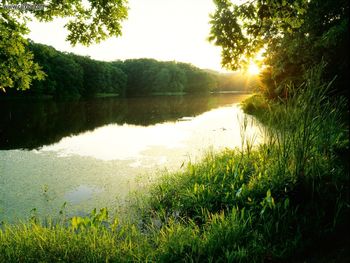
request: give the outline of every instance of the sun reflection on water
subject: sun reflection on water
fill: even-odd
[[[141,126],[125,124],[124,125],[112,124],[98,128],[93,131],[88,132],[75,136],[63,138],[60,142],[52,145],[42,147],[38,152],[56,152],[58,156],[63,157],[76,155],[90,157],[105,161],[118,160],[133,160],[133,166],[140,166],[144,158],[148,159],[159,156],[158,161],[152,160],[156,164],[163,164],[168,162],[169,156],[166,155],[168,151],[182,152],[183,154],[192,155],[198,150],[202,150],[207,148],[213,146],[217,149],[225,147],[233,148],[241,145],[240,124],[237,120],[243,117],[243,112],[236,106],[234,107],[226,107],[215,109],[195,117],[184,117],[174,122],[166,122],[159,124],[147,126]]]
[[[89,211],[95,207],[115,207],[121,200],[125,199],[128,193],[153,180],[158,176],[161,169],[178,170],[183,162],[200,160],[204,153],[210,149],[215,151],[226,147],[232,148],[241,146],[240,122],[245,116],[237,105],[230,105],[209,111],[195,117],[191,116],[182,117],[176,121],[170,121],[148,126],[109,124],[91,131],[62,139],[57,143],[36,150],[26,151],[18,150],[0,151],[0,170],[2,181],[0,185],[0,208],[3,212],[0,216],[0,221],[5,214],[7,219],[20,218],[28,218],[30,210],[35,207],[42,215],[49,214],[57,214],[60,207],[66,202],[69,213],[74,214]],[[259,127],[252,125],[247,128],[247,134],[258,134],[255,144],[260,142]],[[43,193],[43,184],[48,191]]]

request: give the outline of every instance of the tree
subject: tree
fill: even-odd
[[[27,47],[28,42],[23,36],[29,31],[25,23],[29,18],[31,14],[40,21],[46,22],[51,21],[57,17],[70,17],[65,27],[70,31],[66,39],[73,45],[80,43],[87,45],[103,40],[110,36],[121,36],[121,23],[127,16],[126,0],[96,0],[80,1],[72,0],[60,1],[50,0],[46,1],[42,0],[32,0],[26,1],[26,4],[20,4],[21,1],[13,0],[3,0],[0,9],[0,89],[14,88],[24,90],[29,88],[32,80],[41,79],[45,76],[38,64],[33,62],[33,55]]]
[[[111,90],[112,92],[120,94],[122,96],[124,96],[126,92],[127,75],[124,73],[118,64],[113,62],[111,66],[111,81],[112,85]]]
[[[265,58],[266,70],[263,74],[263,80],[266,84],[267,93],[272,97],[283,96],[286,92],[285,88],[287,83],[301,84],[304,80],[307,70],[323,62],[327,64],[324,74],[325,81],[330,81],[336,73],[338,77],[337,90],[342,91],[348,81],[348,54],[347,49],[349,42],[348,34],[349,20],[349,2],[344,0],[337,1],[327,0],[257,0],[247,1],[237,6],[228,0],[214,0],[218,10],[211,17],[211,29],[210,40],[222,47],[222,65],[234,70],[245,66],[263,47],[265,51]]]
[[[153,59],[130,59],[124,61],[122,69],[128,76],[127,80],[126,95],[129,96],[137,96],[150,94],[153,88],[153,85],[159,69],[159,62]]]
[[[168,62],[168,67],[170,75],[170,82],[168,88],[170,91],[175,92],[183,92],[187,83],[186,75],[185,74],[183,70],[174,62],[170,62],[169,64]]]
[[[301,16],[305,13],[305,7],[307,0],[257,0],[247,1],[242,4],[234,4],[229,0],[214,0],[217,7],[215,14],[211,16],[211,24],[212,26],[209,40],[222,47],[222,64],[228,68],[235,70],[248,63],[249,59],[255,56],[260,49],[271,44],[275,40],[281,38],[285,32],[291,32],[297,29],[301,26],[303,19]]]
[[[48,96],[57,98],[70,97],[89,97],[94,96],[99,93],[112,93],[121,96],[139,96],[156,94],[175,93],[206,93],[222,87],[223,80],[227,77],[214,71],[202,70],[189,64],[170,61],[167,62],[157,61],[153,59],[134,59],[123,61],[106,62],[94,60],[87,56],[82,56],[56,50],[51,46],[35,43],[29,39],[29,49],[33,53],[35,63],[40,64],[46,76],[44,81],[33,80],[30,91],[25,91],[13,89],[8,90],[6,95],[24,97],[33,95],[38,96]],[[240,76],[235,75],[227,82],[235,82],[241,90],[244,85],[239,83]],[[2,92],[0,96],[6,96]]]
[[[206,71],[200,69],[195,67],[192,65],[184,63],[178,63],[178,67],[179,67],[183,70],[185,77],[186,80],[184,90],[185,92],[189,93],[208,92],[216,88],[217,82],[217,73],[213,73]]]
[[[56,50],[52,47],[46,45],[34,43],[33,41],[29,40],[29,50],[33,53],[34,57],[34,61],[39,64],[42,68],[46,75],[45,80],[35,80],[32,82],[31,89],[29,90],[31,94],[40,95],[55,95],[57,83],[60,80],[54,78],[54,68],[53,61],[54,57],[58,56],[60,52]]]
[[[83,86],[83,71],[79,64],[75,62],[72,58],[68,56],[59,55],[53,58],[53,75],[56,80],[56,92],[55,97],[75,97],[80,96],[81,90]]]
[[[19,89],[28,89],[32,80],[38,79],[40,80],[44,78],[44,74],[41,70],[38,64],[33,62],[33,55],[27,48],[28,42],[23,38],[23,34],[28,33],[27,29],[23,23],[22,24],[18,22],[6,13],[0,8],[0,90],[5,91],[6,88],[11,88],[16,87]]]
[[[157,73],[156,78],[153,85],[152,90],[154,92],[164,92],[169,86],[171,77],[168,69],[164,67]]]

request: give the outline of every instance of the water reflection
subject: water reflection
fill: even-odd
[[[107,124],[131,124],[141,126],[146,126],[169,121],[175,121],[184,117],[193,117],[216,107],[241,101],[246,95],[220,94],[205,96],[186,96],[135,98],[121,99],[123,98],[109,98],[80,101],[57,102],[53,101],[0,101],[0,149],[32,149],[51,144],[59,141],[64,137],[78,134],[86,131],[90,131]]]
[[[126,124],[121,125],[117,124],[111,124],[74,136],[64,138],[57,143],[42,147],[34,152],[38,154],[49,152],[54,152],[59,157],[81,156],[82,157],[92,157],[96,159],[105,161],[120,160],[132,160],[131,167],[143,167],[173,163],[176,158],[173,156],[181,156],[181,153],[193,157],[198,155],[197,152],[201,152],[209,147],[217,149],[225,147],[233,148],[241,146],[241,129],[242,123],[241,119],[245,116],[237,106],[226,106],[206,112],[193,118],[183,117],[173,122],[165,122],[147,126],[141,126]],[[259,134],[258,128],[250,123],[245,132],[245,137],[254,139],[250,134]]]
[[[184,161],[197,161],[210,146],[214,151],[226,147],[232,148],[241,145],[241,125],[239,121],[244,115],[237,105],[232,105],[242,100],[243,96],[226,94],[206,97],[170,97],[123,99],[114,99],[74,102],[33,102],[1,104],[1,135],[0,140],[2,149],[27,148],[27,150],[0,150],[0,221],[29,218],[31,208],[36,208],[40,216],[56,216],[63,203],[67,201],[67,211],[69,215],[87,213],[93,209],[107,206],[111,208],[116,207],[127,195],[131,191],[139,189],[141,185],[153,180],[157,175],[157,169],[177,170]],[[259,132],[257,127],[249,126],[245,135],[249,136]]]
[[[190,134],[183,129],[179,129],[174,123],[165,123],[145,127],[145,126],[110,124],[82,134],[78,136],[63,138],[59,143],[48,146],[44,146],[40,151],[54,151],[58,152],[60,156],[68,156],[73,155],[88,156],[103,160],[126,160],[134,158],[139,158],[141,153],[146,150],[151,146],[163,146],[167,148],[174,148],[182,146],[181,142],[185,140]]]

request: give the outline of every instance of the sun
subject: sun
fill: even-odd
[[[260,69],[258,65],[256,63],[252,62],[251,61],[247,68],[247,72],[251,75],[258,75],[260,73]]]

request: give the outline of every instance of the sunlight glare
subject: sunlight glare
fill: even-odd
[[[258,75],[260,73],[260,69],[258,65],[256,63],[252,62],[250,62],[249,67],[248,65],[247,72],[251,75]]]

